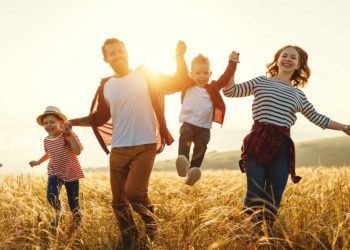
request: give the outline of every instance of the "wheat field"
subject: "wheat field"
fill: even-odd
[[[304,178],[298,185],[288,181],[278,218],[271,232],[263,227],[257,231],[255,224],[249,221],[241,209],[243,196],[245,191],[245,176],[236,170],[214,171],[204,171],[201,180],[193,187],[184,186],[182,178],[178,177],[175,172],[152,172],[149,193],[155,205],[159,231],[156,240],[152,243],[143,238],[135,249],[350,249],[350,168],[299,168],[297,173]],[[111,196],[108,172],[89,173],[81,182],[80,192],[83,221],[79,228],[74,229],[64,187],[60,195],[66,209],[60,224],[56,230],[50,227],[53,210],[46,200],[46,176],[15,175],[0,177],[0,249],[119,249],[119,235],[114,215],[111,208]],[[143,225],[140,218],[134,215],[141,232]]]

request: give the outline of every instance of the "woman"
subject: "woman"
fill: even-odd
[[[310,70],[307,63],[308,57],[307,53],[299,47],[289,45],[278,50],[274,57],[273,62],[267,65],[267,77],[260,76],[240,84],[235,84],[233,79],[224,89],[224,95],[228,97],[241,97],[255,95],[252,107],[254,124],[250,133],[244,138],[240,166],[242,172],[246,172],[247,180],[247,191],[244,200],[245,211],[250,214],[257,208],[263,207],[263,213],[257,213],[258,222],[265,219],[272,224],[276,215],[286,186],[289,172],[294,183],[300,182],[301,177],[295,175],[295,163],[294,144],[290,136],[290,128],[296,121],[296,113],[300,112],[309,120],[323,129],[327,128],[342,131],[350,136],[350,126],[333,121],[327,117],[318,113],[307,99],[301,88],[306,85],[310,74]]]

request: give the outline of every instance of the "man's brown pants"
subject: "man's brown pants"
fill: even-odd
[[[113,199],[112,202],[112,206],[118,222],[122,237],[123,244],[128,245],[137,238],[138,234],[130,209],[129,204],[130,203],[134,211],[138,213],[144,221],[146,226],[146,233],[152,240],[157,229],[157,226],[154,217],[154,210],[148,195],[148,187],[150,175],[152,170],[156,154],[156,144],[145,144],[136,146],[112,148],[110,156],[110,179]]]

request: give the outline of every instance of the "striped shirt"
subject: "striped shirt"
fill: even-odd
[[[254,99],[252,107],[253,115],[253,119],[258,122],[272,124],[284,127],[290,127],[295,124],[296,118],[297,120],[296,113],[298,112],[302,113],[306,118],[316,125],[323,129],[327,128],[330,118],[318,113],[313,106],[308,100],[302,90],[268,78],[264,76],[260,76],[251,80],[238,84],[233,85],[232,87],[224,91],[224,95],[228,97],[241,97],[254,95]]]
[[[77,157],[74,153],[71,148],[69,139],[62,133],[58,138],[51,139],[47,137],[44,140],[44,148],[50,159],[48,165],[48,176],[56,176],[61,179],[68,182],[77,180],[84,177],[84,175]],[[82,145],[81,145],[77,136],[72,133],[72,136],[76,137],[80,145],[82,150]]]

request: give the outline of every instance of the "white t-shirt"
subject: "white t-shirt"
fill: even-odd
[[[156,135],[155,116],[151,101],[148,92],[147,84],[145,78],[139,73],[135,71],[131,71],[128,75],[118,78],[113,77],[108,80],[104,86],[104,96],[106,101],[110,108],[113,126],[112,144],[112,148],[117,147],[125,147],[146,144],[156,143]]]
[[[186,122],[199,127],[207,128],[211,128],[213,120],[213,104],[209,95],[207,91],[204,87],[197,86],[193,86],[187,90],[183,101],[182,106],[180,113],[179,120],[181,123]]]

